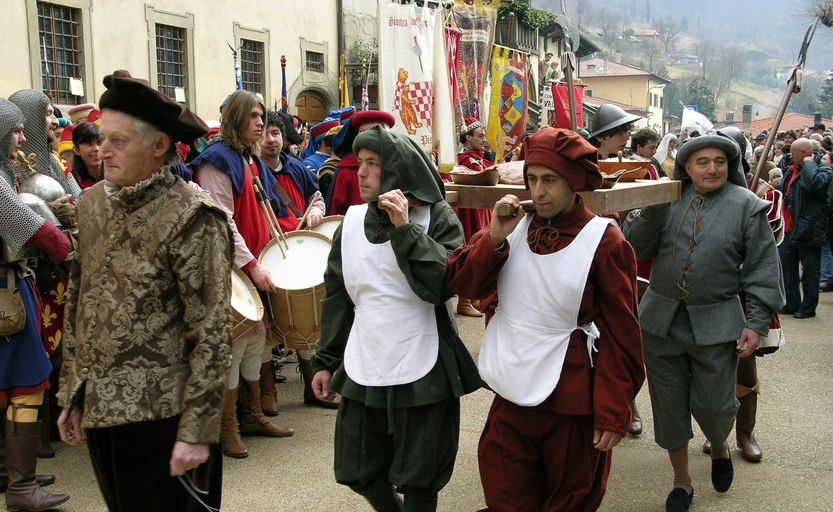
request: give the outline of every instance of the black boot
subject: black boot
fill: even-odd
[[[436,494],[406,493],[404,496],[404,512],[436,512],[438,503],[438,495]]]
[[[52,494],[41,489],[35,478],[35,470],[37,462],[37,453],[40,436],[38,423],[19,423],[6,420],[6,459],[9,482],[5,497],[7,511],[16,512],[23,510],[33,512],[49,510],[69,500],[70,496],[66,494]]]
[[[364,497],[376,512],[403,512],[403,502],[401,497],[391,487],[389,491],[384,493],[368,495],[364,495]]]

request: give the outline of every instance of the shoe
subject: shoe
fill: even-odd
[[[829,279],[828,281],[822,284],[820,284],[819,289],[820,292],[828,292],[833,291],[833,283]]]
[[[792,315],[796,313],[796,311],[797,310],[783,307],[778,309],[778,313],[781,315]]]
[[[54,475],[46,474],[36,474],[35,479],[39,487],[45,487],[53,484],[56,482],[56,478]],[[7,488],[8,482],[8,476],[4,473],[0,473],[0,494],[5,493]]]
[[[752,432],[747,432],[737,431],[736,436],[738,447],[744,460],[755,463],[760,462],[762,458],[762,452]]]
[[[811,318],[816,316],[815,312],[805,312],[807,313],[801,312],[797,312],[792,316],[797,319],[802,319]]]
[[[629,435],[634,436],[632,437],[637,437],[641,435],[643,430],[643,423],[639,417],[633,417],[633,418],[629,426],[628,431]]]
[[[260,385],[259,381],[245,381],[246,387],[241,402],[241,416],[239,422],[240,431],[241,435],[246,436],[281,437],[288,437],[294,435],[294,430],[290,428],[280,427],[271,422],[263,413],[261,408]]]
[[[474,307],[469,299],[459,298],[457,306],[457,314],[459,315],[471,317],[482,317],[483,313],[478,310]]]
[[[52,494],[41,489],[36,480],[35,469],[37,462],[37,451],[40,440],[40,425],[36,423],[25,423],[13,422],[6,420],[5,432],[6,448],[6,459],[8,475],[8,487],[5,494],[6,509],[11,512],[24,511],[44,511],[57,507],[71,498],[68,494]]]
[[[718,492],[723,493],[729,490],[733,481],[734,472],[731,458],[727,459],[712,459],[711,478],[714,489]]]
[[[702,449],[703,453],[711,455],[711,442],[708,440],[706,440],[703,445]]]
[[[666,512],[687,512],[693,499],[694,491],[688,492],[684,489],[676,486],[669,494],[666,500]]]

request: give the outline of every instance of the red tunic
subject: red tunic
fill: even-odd
[[[463,227],[465,239],[468,243],[476,233],[485,227],[489,226],[491,218],[491,210],[487,209],[454,208]],[[476,171],[483,171],[484,169],[493,165],[491,161],[485,159],[483,151],[468,150],[458,154],[458,164]],[[451,180],[449,175],[442,175],[445,180]]]
[[[291,175],[287,172],[277,175],[277,180],[290,197],[302,214],[305,209],[306,199]],[[299,219],[287,204],[288,216],[278,218],[281,229],[285,232],[295,231],[299,224]]]
[[[331,186],[331,201],[329,205],[328,215],[345,215],[348,208],[353,205],[363,204],[366,202],[360,197],[358,174],[359,163],[355,154],[351,153],[341,159],[338,164],[339,169],[335,179]]]
[[[591,448],[594,429],[626,435],[631,416],[630,405],[644,381],[641,333],[637,317],[636,262],[633,250],[616,227],[609,226],[595,253],[581,301],[578,325],[594,321],[601,333],[597,342],[598,353],[594,355],[595,368],[591,368],[584,333],[578,330],[571,337],[559,383],[549,398],[536,407],[520,407],[496,396],[480,445],[479,455],[481,474],[487,503],[492,510],[596,510],[603,497],[610,465],[610,453]],[[480,298],[488,323],[498,304],[497,279],[510,250],[496,251],[490,241],[488,231],[482,230],[467,244],[454,251],[448,265],[450,289],[461,296]],[[550,254],[566,247],[594,215],[582,205],[577,205],[572,211],[552,219],[552,226],[560,232],[556,240],[545,239],[530,247],[536,254]],[[546,225],[546,221],[536,216],[532,221],[529,232]],[[532,456],[534,452],[550,454],[545,460]],[[568,445],[566,449],[550,449],[560,443]]]
[[[234,195],[234,220],[237,227],[250,252],[257,258],[261,251],[271,239],[268,224],[254,191],[253,176],[258,176],[258,167],[253,161],[245,175],[241,193]]]

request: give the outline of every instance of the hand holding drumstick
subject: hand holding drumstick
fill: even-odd
[[[410,205],[408,199],[401,190],[395,189],[378,196],[378,204],[379,208],[387,212],[393,225],[398,228],[409,222],[409,209]]]

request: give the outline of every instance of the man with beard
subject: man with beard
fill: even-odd
[[[325,211],[324,200],[320,197],[313,202],[318,187],[313,176],[297,158],[282,150],[286,128],[282,119],[276,112],[270,112],[267,117],[266,133],[261,154],[262,159],[275,176],[275,192],[281,198],[282,208],[277,212],[282,231],[287,232],[300,228],[299,219],[309,207],[305,228],[312,228],[321,223]],[[311,361],[315,351],[309,350],[296,350],[302,379],[304,384],[304,404],[319,405],[326,408],[336,408],[337,404],[327,401],[322,401],[316,398],[311,387],[313,369]],[[261,401],[264,413],[268,415],[277,415],[278,407],[271,353],[268,361],[264,361],[261,370]]]
[[[266,118],[266,109],[263,102],[253,93],[241,89],[228,97],[222,112],[222,125],[220,134],[192,163],[198,183],[213,197],[228,214],[234,242],[234,264],[248,275],[255,287],[262,292],[275,292],[276,288],[269,271],[259,263],[257,257],[270,240],[269,223],[258,202],[254,184],[256,176],[261,181],[275,210],[280,211],[283,206],[275,193],[275,178],[259,156]],[[271,348],[266,344],[267,320],[264,320],[234,340],[232,346],[232,365],[223,413],[221,436],[224,454],[237,458],[247,458],[248,452],[239,434],[286,438],[295,432],[291,429],[276,426],[263,414],[261,398],[260,376],[264,361],[271,361]],[[239,425],[237,419],[238,390],[241,374],[248,392],[243,394],[241,419]]]

